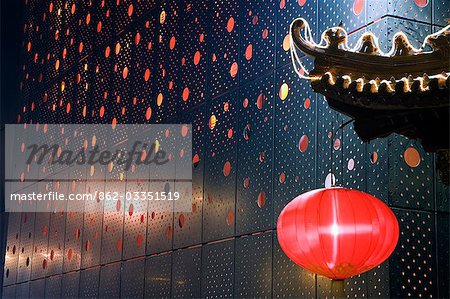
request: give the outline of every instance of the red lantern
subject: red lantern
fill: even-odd
[[[376,198],[364,192],[337,187],[309,191],[295,198],[284,208],[279,217],[277,225],[277,236],[281,247],[288,257],[297,264],[315,273],[337,280],[344,279],[367,271],[377,266],[387,259],[395,248],[399,237],[399,227],[396,217],[389,207]]]

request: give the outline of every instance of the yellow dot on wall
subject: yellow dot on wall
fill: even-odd
[[[289,92],[289,88],[287,84],[285,83],[283,83],[280,88],[279,92],[279,96],[281,100],[285,100],[287,97]]]

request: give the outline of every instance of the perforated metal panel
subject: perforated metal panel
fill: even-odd
[[[205,125],[206,122],[205,109],[204,105],[189,113],[185,114],[181,120],[181,123],[191,124],[192,132],[192,207],[191,212],[178,212],[174,214],[174,248],[179,248],[200,243],[202,239],[202,223],[203,201],[204,168],[205,162],[205,143],[204,136],[208,129]]]
[[[241,10],[240,23],[242,23],[240,38],[240,47],[239,74],[240,82],[250,80],[274,68],[275,60],[275,53],[274,49],[275,41],[275,17],[276,0],[257,0],[255,1],[244,1]]]
[[[289,28],[292,21],[297,18],[301,17],[307,20],[311,27],[313,36],[317,39],[317,28],[317,23],[318,5],[319,1],[305,1],[285,0],[276,2],[277,15],[276,36],[276,65],[279,67],[291,63],[291,59],[289,50],[290,46]]]
[[[68,272],[80,269],[81,264],[82,244],[82,238],[84,214],[81,212],[72,212],[75,211],[84,211],[84,201],[69,201],[67,204],[67,210],[70,210],[67,215],[66,220],[65,233],[64,256],[63,272]],[[83,194],[86,190],[86,169],[84,164],[80,166],[71,168],[69,175],[70,184],[69,189],[71,193]]]
[[[169,253],[161,255],[149,257],[146,259],[145,266],[145,294],[144,294],[146,298],[170,298],[171,291],[172,259],[172,255]]]
[[[5,264],[4,269],[3,284],[8,285],[12,284],[16,282],[17,274],[17,269],[19,253],[19,246],[20,238],[19,240],[20,233],[21,217],[21,213],[10,213],[8,220],[8,230],[6,247],[5,254]],[[7,289],[10,291],[11,289]]]
[[[101,267],[100,272],[100,278],[98,294],[98,298],[119,298],[121,292],[120,288],[121,276],[121,262],[111,264],[107,265]]]
[[[315,167],[316,147],[316,135],[317,97],[312,91],[308,83],[299,79],[290,65],[278,70],[275,75],[276,76],[274,102],[275,107],[274,136],[274,172],[273,176],[274,188],[274,224],[275,226],[279,214],[287,203],[300,194],[315,187],[315,173],[308,171]],[[317,150],[325,148],[329,143],[322,143],[318,142]],[[323,186],[319,181],[318,186]],[[322,181],[326,180],[324,175]]]
[[[346,297],[448,297],[448,187],[443,185],[434,165],[437,155],[425,154],[418,142],[395,136],[362,144],[350,125],[334,133],[348,118],[330,109],[323,96],[313,93],[307,81],[300,80],[291,67],[288,28],[293,18],[302,17],[309,21],[316,42],[324,29],[343,22],[351,46],[364,32],[371,31],[378,36],[381,49],[390,51],[393,34],[402,29],[414,45],[419,47],[426,35],[445,26],[450,11],[447,0],[420,1],[410,0],[361,0],[165,1],[123,0],[119,1],[57,0],[43,3],[27,0],[20,69],[21,111],[17,111],[19,123],[144,123],[165,122],[193,124],[193,189],[192,212],[159,211],[163,206],[150,206],[141,213],[139,207],[123,201],[103,206],[101,201],[89,202],[86,212],[95,206],[101,212],[80,214],[58,212],[62,208],[53,206],[45,213],[10,214],[3,288],[5,296],[26,296],[29,281],[29,297],[76,296],[79,275],[79,297],[201,297],[330,297],[330,280],[310,273],[293,264],[279,248],[274,231],[276,220],[283,207],[296,196],[308,190],[330,184],[330,171],[334,174],[338,185],[365,190],[394,207],[401,226],[401,239],[391,259],[367,273],[345,280]],[[180,190],[175,181],[147,184],[138,182],[143,172],[95,167],[70,171],[67,182],[50,182],[37,191],[73,190],[77,191]],[[28,175],[37,174],[39,178],[50,178],[62,168],[52,165],[29,170]],[[63,140],[59,128],[47,133],[45,142],[55,142]],[[127,136],[117,130],[111,147]],[[105,179],[123,179],[122,183],[105,183]],[[304,58],[306,68],[312,68],[312,59]],[[146,178],[159,178],[150,169]],[[86,184],[78,183],[74,178],[87,178]],[[18,178],[23,170],[16,169]]]
[[[438,270],[437,274],[438,278],[438,297],[445,298],[450,296],[450,290],[448,287],[448,282],[450,278],[450,267],[449,258],[450,253],[449,246],[449,236],[448,232],[450,228],[450,222],[448,214],[441,213],[437,213],[436,217],[437,219],[436,223],[437,227],[437,256]]]
[[[391,154],[391,158],[389,161],[389,201],[391,205],[404,207],[424,209],[429,210],[434,209],[434,191],[432,187],[433,181],[432,155],[424,152],[423,148],[416,142],[410,141],[400,135],[395,135],[390,138],[389,145],[389,150]],[[419,154],[419,164],[416,166],[407,164],[408,158],[408,152]]]
[[[436,270],[436,255],[435,233],[433,227],[436,219],[432,213],[403,210],[399,210],[395,209],[394,212],[399,222],[400,228],[400,237],[395,251],[391,256],[389,261],[390,267],[390,292],[391,296],[400,297],[437,297],[437,286],[435,282],[437,273]]]
[[[180,38],[181,42],[180,55],[181,53],[180,70],[181,74],[178,89],[178,98],[175,100],[180,103],[179,110],[186,110],[204,102],[206,97],[207,73],[207,66],[210,60],[209,53],[207,53],[207,45],[209,42],[209,37],[207,31],[209,32],[210,20],[210,13],[207,1],[186,1],[180,6],[183,11],[182,22],[183,25]]]
[[[61,286],[62,284],[61,293],[61,298],[78,298],[79,296],[80,273],[80,272],[81,271],[77,271],[75,272],[67,273],[62,276],[62,281]]]
[[[209,94],[213,97],[221,94],[233,87],[237,86],[239,70],[239,42],[241,21],[239,1],[233,0],[220,1],[214,0],[210,2],[210,9],[212,18],[211,23],[211,44],[215,46],[211,50],[207,59],[211,61],[208,74]]]
[[[121,286],[121,291],[120,298],[143,298],[144,294],[144,288],[145,266],[145,258],[139,258],[139,259],[127,261],[122,263]]]
[[[236,248],[234,297],[247,297],[270,298],[272,295],[272,248],[273,236],[272,232],[266,232],[236,239]]]
[[[237,168],[236,231],[237,235],[270,229],[272,226],[272,214],[274,202],[272,183],[274,152],[273,147],[274,137],[274,103],[276,99],[274,92],[274,76],[270,74],[253,83],[244,86],[239,94],[237,108],[239,121],[236,127],[229,130],[227,135],[237,139]]]
[[[58,276],[54,276],[46,278],[45,289],[45,298],[60,298],[61,296],[61,284],[62,276],[60,275],[56,275]]]
[[[16,298],[30,298],[30,282],[27,282],[23,283],[16,285],[16,295],[15,293]]]
[[[202,298],[216,298],[220,297],[229,298],[233,298],[234,282],[235,252],[235,241],[233,239],[215,243],[211,243],[202,247]]]
[[[81,270],[80,275],[79,294],[78,294],[80,298],[97,298],[99,293],[100,273],[100,267],[93,267],[95,268],[90,268],[85,270]]]
[[[315,275],[307,270],[300,267],[293,262],[285,255],[280,246],[277,239],[276,234],[274,234],[273,272],[273,298],[311,298],[315,296]]]
[[[174,252],[173,255],[172,289],[171,298],[199,298],[201,295],[201,250],[200,246],[195,248],[185,249]]]
[[[34,280],[30,281],[30,291],[29,289],[30,298],[43,298],[45,297],[46,285],[46,280],[45,278],[43,279]]]
[[[237,166],[236,161],[236,144],[237,134],[228,134],[236,128],[237,96],[234,92],[219,97],[209,104],[206,115],[208,122],[204,124],[207,128],[205,134],[206,141],[205,168],[205,177],[203,215],[203,241],[209,241],[232,236],[234,232],[235,222],[235,186],[236,170]]]

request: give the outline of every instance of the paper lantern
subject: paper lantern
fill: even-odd
[[[284,208],[279,217],[277,225],[277,236],[281,247],[288,257],[297,264],[315,273],[337,280],[344,279],[367,271],[377,266],[387,259],[395,248],[399,237],[399,228],[397,220],[391,209],[378,199],[364,192],[338,187],[329,188],[310,191],[295,198]]]

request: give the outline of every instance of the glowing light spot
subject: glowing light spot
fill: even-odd
[[[100,33],[102,29],[102,23],[103,22],[99,21],[96,28],[97,32]]]
[[[245,53],[245,57],[248,61],[249,60],[252,58],[252,44],[249,44],[246,49]]]
[[[161,106],[163,102],[163,97],[162,93],[159,93],[157,97],[157,106]]]
[[[58,59],[55,64],[55,69],[58,70],[59,68],[60,63]]]
[[[103,118],[105,111],[104,105],[103,107],[102,105],[99,111],[100,118]]]
[[[88,26],[89,25],[91,18],[90,14],[89,12],[86,16],[85,22]]]
[[[265,39],[268,37],[268,30],[266,29],[264,29],[262,33],[262,38]]]
[[[211,115],[210,119],[209,120],[209,128],[212,129],[216,126],[217,120],[217,119],[215,115]]]
[[[298,0],[298,4],[301,6],[306,5],[304,4],[308,1],[306,0]]]
[[[67,103],[66,108],[66,113],[70,113],[71,108],[71,104],[69,103]]]
[[[105,52],[105,57],[108,58],[110,54],[110,47],[108,47],[110,46],[106,47]]]
[[[188,100],[189,96],[189,88],[187,87],[185,87],[182,94],[182,98],[185,103]]]
[[[354,0],[353,7],[353,11],[355,15],[359,16],[363,10],[364,6],[364,0]]]
[[[188,132],[189,127],[187,125],[183,125],[181,131],[181,133],[182,137],[186,137]]]
[[[238,66],[237,62],[235,62],[231,65],[230,72],[231,77],[234,77],[232,78],[236,77],[238,70]]]
[[[122,77],[123,75],[123,79],[126,79],[128,75],[128,67],[125,67],[123,70]]]
[[[69,249],[67,253],[67,256],[69,260],[71,260],[73,256],[73,250],[71,249]]]
[[[287,97],[289,92],[289,88],[287,84],[288,83],[283,83],[280,88],[279,91],[279,95],[280,99],[284,101]]]
[[[235,21],[233,17],[230,17],[227,23],[227,27],[226,27],[228,32],[232,32],[234,28],[235,22]]]
[[[406,149],[404,153],[404,159],[407,165],[413,168],[417,167],[420,163],[421,162],[421,158],[419,153],[415,148],[411,147],[410,147]]]
[[[165,11],[162,11],[160,15],[160,24],[164,24],[166,16],[166,15]]]
[[[193,62],[194,60],[194,65],[198,65],[200,61],[201,57],[201,53],[198,51],[194,54],[194,58]]]
[[[116,129],[115,128],[117,124],[117,119],[114,117],[112,120],[111,124],[112,128],[112,129]]]
[[[150,76],[150,70],[148,69],[146,69],[144,75],[144,80],[147,82],[149,80]]]
[[[280,6],[279,4],[280,9],[284,9],[286,4],[286,1],[285,0],[281,0],[280,2]]]
[[[300,138],[299,142],[298,147],[301,153],[302,151],[302,153],[306,152],[307,148],[308,148],[309,140],[307,135],[304,135]]]
[[[146,111],[145,116],[146,120],[149,120],[151,118],[152,112],[152,111],[151,107],[148,107]]]
[[[173,36],[172,36],[169,43],[169,47],[172,51],[175,47],[176,43],[176,38]]]
[[[223,173],[225,177],[229,176],[229,175],[231,171],[231,163],[228,161],[226,161],[223,167]]]
[[[282,43],[283,49],[284,51],[288,51],[290,48],[290,35],[288,34],[284,37],[283,41],[283,45]]]

